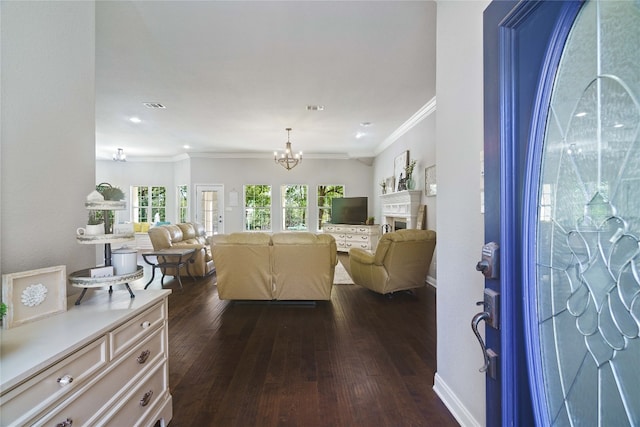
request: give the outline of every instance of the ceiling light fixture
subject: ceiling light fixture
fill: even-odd
[[[129,120],[133,123],[137,123],[135,124],[141,123],[142,120],[140,118],[136,117],[131,117]]]
[[[286,169],[290,170],[302,162],[302,151],[294,155],[292,153],[291,144],[289,138],[289,134],[292,129],[290,128],[286,128],[287,134],[287,139],[285,152],[278,155],[278,153],[274,151],[274,161],[279,164]]]
[[[116,153],[113,154],[113,160],[115,161],[122,162],[126,162],[126,154],[125,154],[123,149],[122,148],[118,148]]]

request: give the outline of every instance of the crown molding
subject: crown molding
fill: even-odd
[[[373,153],[369,152],[329,153],[311,153],[305,152],[304,159],[358,160],[366,164],[372,163],[372,159],[394,143],[403,135],[414,127],[427,117],[436,111],[436,97],[434,96],[413,115],[374,149]],[[210,158],[229,159],[250,158],[263,159],[271,157],[271,152],[267,153],[263,152],[190,152],[173,156],[161,157],[143,157],[127,158],[127,162],[173,162],[185,160],[192,158]],[[104,161],[113,161],[110,159],[104,159]]]
[[[436,97],[434,96],[412,116],[381,143],[373,152],[376,156],[394,143],[403,135],[431,114],[436,111]]]
[[[264,153],[266,152],[195,152],[186,154],[187,158],[209,158],[232,159],[246,158],[263,159],[273,160],[273,152]],[[303,161],[307,159],[327,159],[338,160],[342,159],[344,160],[353,158],[349,154],[341,153],[310,153],[304,152]]]

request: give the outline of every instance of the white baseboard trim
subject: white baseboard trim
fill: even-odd
[[[435,288],[437,288],[437,279],[429,275],[428,275],[426,279],[426,283],[430,285]]]
[[[447,407],[451,413],[462,427],[481,427],[485,424],[477,421],[473,416],[466,408],[453,392],[436,372],[434,379],[434,385],[433,389]]]

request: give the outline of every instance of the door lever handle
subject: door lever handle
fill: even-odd
[[[490,364],[490,360],[485,343],[478,330],[478,326],[481,321],[485,321],[490,318],[490,314],[487,311],[478,313],[472,318],[471,325],[472,330],[478,340],[481,347],[484,359],[484,365],[478,370],[481,372],[486,372]]]

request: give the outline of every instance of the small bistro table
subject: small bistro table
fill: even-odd
[[[180,285],[180,288],[183,289],[183,287],[179,272],[179,268],[186,266],[187,274],[195,281],[189,269],[189,264],[194,262],[194,257],[197,249],[192,248],[186,248],[182,249],[178,248],[168,248],[151,252],[143,252],[141,254],[145,262],[152,267],[152,274],[151,278],[144,288],[145,290],[152,283],[155,277],[155,272],[156,268],[164,269],[174,267],[177,272],[176,277]],[[161,286],[163,287],[163,281],[165,277],[165,270],[162,271]],[[155,263],[153,260],[149,260],[150,257],[155,259]]]

